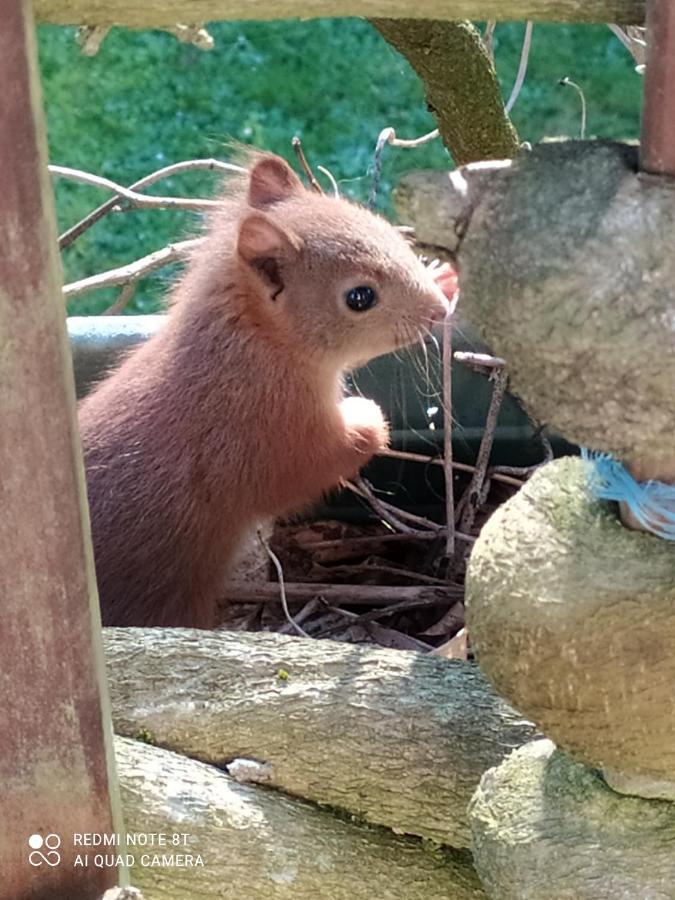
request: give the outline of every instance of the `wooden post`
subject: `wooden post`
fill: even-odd
[[[117,882],[118,870],[75,865],[74,833],[121,831],[119,818],[112,816],[109,789],[113,781],[111,733],[81,453],[76,423],[73,376],[66,335],[52,190],[48,177],[46,147],[32,15],[28,0],[0,0],[0,383],[0,776],[0,900],[93,900]]]
[[[645,78],[641,141],[640,164],[643,170],[656,174],[675,176],[675,0],[647,0],[647,37],[648,43]]]

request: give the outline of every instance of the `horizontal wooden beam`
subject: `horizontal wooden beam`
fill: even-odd
[[[132,0],[109,0],[105,3],[95,0],[34,0],[35,16],[40,21],[58,24],[97,25],[123,25],[135,28],[147,28],[169,26],[179,23],[210,22],[219,20],[342,17],[414,18],[456,20],[527,20],[569,22],[606,22],[638,25],[644,21],[645,0],[419,0],[414,6],[407,0],[195,0],[146,0],[142,3]]]

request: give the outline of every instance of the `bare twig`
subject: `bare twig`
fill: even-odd
[[[414,609],[436,607],[441,604],[432,599],[415,598],[390,604],[389,606],[377,608],[361,614],[356,614],[335,606],[329,606],[332,611],[351,620],[353,624],[364,624],[368,622],[373,622],[388,616]],[[333,626],[326,627],[314,635],[316,639],[326,637],[338,631],[344,626],[340,624]],[[457,601],[447,600],[449,605]]]
[[[477,368],[487,368],[491,369],[498,368],[503,368],[506,364],[504,359],[486,354],[470,352],[457,351],[453,355],[453,359],[459,362],[466,363]]]
[[[439,137],[440,133],[437,128],[419,138],[411,139],[397,139],[395,130],[391,127],[386,127],[379,133],[373,158],[373,171],[371,189],[368,204],[369,209],[374,209],[377,201],[381,176],[381,172],[383,151],[386,144],[403,148],[415,148],[423,145]]]
[[[559,84],[563,86],[570,86],[574,88],[580,97],[581,107],[581,117],[580,138],[585,140],[586,131],[587,111],[585,95],[581,87],[566,76],[566,77],[560,79]]]
[[[332,173],[325,166],[318,165],[317,170],[323,174],[329,181],[332,187],[333,191],[335,197],[339,197],[340,193],[338,185],[336,180]]]
[[[444,444],[444,457],[443,462],[445,481],[446,542],[445,550],[446,556],[450,559],[454,558],[455,548],[455,526],[452,442],[452,426],[453,422],[452,409],[452,316],[446,315],[444,322],[443,344],[442,353],[443,377]]]
[[[184,161],[166,166],[147,175],[132,184],[129,189],[133,191],[139,191],[159,181],[177,174],[192,170],[225,171],[241,173],[246,171],[240,166],[214,159],[207,158]],[[121,199],[120,195],[116,194],[66,231],[59,238],[59,249],[64,249],[74,242],[77,238],[108,213],[114,210]]]
[[[153,271],[176,261],[183,260],[201,243],[201,239],[192,239],[169,245],[127,265],[76,281],[64,286],[63,295],[66,300],[91,291],[106,287],[118,285],[127,285],[136,281]]]
[[[384,147],[395,133],[393,128],[385,128],[380,133],[377,140],[373,158],[373,167],[371,188],[368,203],[368,208],[373,211],[376,205],[381,176],[382,158]]]
[[[487,20],[485,28],[482,38],[491,62],[494,64],[494,34],[496,26],[496,20]]]
[[[525,30],[519,65],[517,75],[510,95],[505,107],[505,112],[508,114],[513,107],[521,91],[526,76],[532,37],[533,25],[532,21],[526,21]]]
[[[304,603],[316,597],[322,597],[331,604],[344,604],[358,606],[375,606],[384,607],[403,600],[425,600],[428,604],[441,606],[461,598],[464,589],[456,585],[441,586],[404,586],[360,585],[349,584],[345,585],[310,583],[292,583],[286,582],[284,591],[287,603]],[[275,582],[258,583],[254,582],[230,582],[226,586],[221,599],[228,602],[280,602],[279,584]]]
[[[133,208],[166,209],[179,209],[195,211],[201,211],[214,208],[220,204],[214,200],[156,196],[140,194],[131,189],[126,188],[106,178],[72,168],[50,165],[49,170],[52,175],[107,190],[111,191],[129,203]]]
[[[294,619],[291,615],[288,607],[283,569],[281,564],[277,556],[271,548],[267,539],[263,534],[261,529],[258,529],[257,534],[259,541],[267,553],[274,566],[277,573],[278,581],[277,589],[284,614],[288,622],[299,636],[311,637]]]
[[[647,45],[645,38],[645,29],[639,26],[628,26],[624,28],[615,24],[609,24],[608,26],[615,35],[631,54],[636,64],[636,68],[638,72],[642,72],[645,66]]]
[[[415,529],[405,524],[400,517],[400,512],[396,507],[381,500],[375,495],[370,484],[363,477],[359,477],[353,481],[346,481],[345,486],[358,496],[367,501],[380,518],[394,530],[402,533],[411,534],[415,532]]]
[[[415,581],[419,584],[440,585],[446,585],[445,580],[401,567],[391,566],[366,560],[362,563],[336,565],[328,567],[318,564],[315,568],[319,570],[316,574],[316,579],[307,576],[308,581],[319,581],[327,576],[340,578],[351,577],[359,575],[386,574]]]
[[[377,456],[382,456],[387,457],[424,464],[429,464],[441,466],[445,465],[444,459],[440,457],[431,457],[421,454],[404,451],[386,449],[378,452]],[[519,488],[522,487],[523,481],[515,478],[496,473],[493,480]],[[453,460],[451,463],[452,468],[458,471],[469,473],[474,473],[477,468],[473,465],[457,462]]]
[[[136,288],[136,280],[124,284],[115,302],[106,309],[103,313],[103,315],[118,315],[124,310],[134,295]]]
[[[300,164],[307,177],[311,187],[316,193],[323,193],[321,186],[314,175],[305,156],[302,146],[301,140],[298,136],[294,136],[292,140],[292,146]]]
[[[495,368],[491,376],[493,383],[493,390],[484,430],[476,462],[476,468],[466,492],[467,501],[459,523],[460,528],[466,532],[471,530],[478,509],[482,501],[483,488],[486,476],[490,454],[492,449],[497,421],[507,382],[507,372],[505,368]]]
[[[536,471],[554,459],[554,454],[553,449],[549,440],[544,434],[540,433],[539,438],[544,450],[544,459],[539,463],[527,467],[507,466],[495,466],[490,468],[487,473],[488,478],[493,478],[499,474],[503,474],[526,478],[528,478]]]
[[[388,139],[388,143],[396,147],[412,149],[422,146],[438,138],[440,133],[438,127],[431,131],[417,138],[411,139],[404,139],[396,137],[396,132],[392,129],[390,130],[392,136]]]
[[[297,546],[303,551],[311,553],[314,561],[320,564],[331,563],[361,557],[379,550],[384,551],[390,543],[406,543],[410,545],[440,540],[444,533],[420,532],[412,534],[391,533],[387,534],[311,542],[298,542]],[[474,536],[456,532],[455,538],[472,544],[476,540]]]

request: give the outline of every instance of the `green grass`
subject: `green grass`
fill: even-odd
[[[326,165],[336,176],[344,193],[362,199],[367,195],[373,149],[380,129],[391,124],[401,136],[417,136],[435,127],[425,107],[422,86],[407,64],[364,20],[338,20],[220,23],[210,27],[217,48],[207,53],[182,44],[166,33],[113,30],[93,59],[82,56],[74,40],[74,29],[44,26],[38,30],[51,162],[96,172],[126,184],[165,164],[188,158],[226,155],[225,143],[232,138],[278,152],[292,160],[291,137],[300,134],[311,162]],[[522,140],[536,141],[545,136],[578,135],[580,120],[579,98],[574,90],[556,85],[565,74],[582,86],[588,102],[588,136],[637,137],[641,83],[626,52],[605,26],[536,25],[527,80],[512,114]],[[185,214],[145,211],[107,216],[63,254],[67,282],[129,261],[191,232],[195,218]],[[385,149],[381,207],[389,212],[387,193],[401,173],[418,167],[446,168],[452,163],[439,141],[416,150]],[[56,191],[60,227],[69,226],[104,198],[101,191],[57,180]],[[495,50],[504,96],[509,94],[518,62],[524,26],[512,23],[497,28]],[[206,195],[216,186],[212,176],[198,172],[163,182],[154,190],[159,193]],[[166,271],[142,283],[128,312],[156,311],[171,274]],[[70,314],[98,313],[114,299],[116,291],[103,291],[70,303]]]

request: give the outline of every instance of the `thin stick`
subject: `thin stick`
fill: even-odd
[[[345,486],[358,496],[367,501],[383,522],[389,525],[393,530],[409,534],[414,533],[415,529],[405,524],[398,516],[398,511],[391,505],[383,501],[376,497],[371,487],[363,478],[359,477],[354,481],[346,481]]]
[[[503,368],[506,364],[505,360],[501,358],[486,354],[470,352],[457,351],[452,355],[456,361],[464,363],[480,368]]]
[[[302,146],[301,140],[298,136],[294,136],[292,140],[292,145],[299,162],[309,181],[311,188],[318,193],[323,193],[321,186],[314,175],[305,156]]]
[[[368,203],[368,210],[374,210],[376,205],[380,182],[383,150],[386,144],[395,136],[395,132],[393,128],[389,127],[382,130],[379,135],[377,140],[373,158],[373,170],[371,188]]]
[[[413,149],[424,145],[438,138],[440,134],[439,128],[436,128],[431,131],[417,138],[411,139],[404,139],[396,137],[395,129],[390,129],[393,136],[389,138],[388,142],[393,146],[410,149]]]
[[[130,281],[123,286],[115,302],[106,309],[103,313],[103,315],[118,315],[124,310],[133,297],[136,289],[136,281]]]
[[[414,581],[419,584],[438,585],[446,585],[446,580],[400,567],[385,565],[366,561],[360,563],[335,565],[328,567],[319,564],[322,579],[327,573],[330,577],[346,578],[361,574],[371,575],[375,573],[392,575]]]
[[[482,39],[491,62],[494,66],[494,34],[496,26],[496,20],[487,20]]]
[[[115,285],[125,285],[136,281],[153,271],[176,261],[183,260],[201,243],[201,239],[191,239],[167,246],[127,265],[100,273],[64,286],[63,295],[66,300],[94,290]]]
[[[383,151],[386,144],[403,148],[415,148],[423,145],[439,137],[441,131],[437,128],[418,138],[412,139],[405,139],[397,138],[395,130],[391,127],[385,127],[380,133],[377,140],[373,158],[373,172],[371,188],[368,204],[370,211],[375,208],[380,183]]]
[[[443,463],[445,478],[446,541],[445,554],[451,560],[455,555],[455,518],[454,505],[452,429],[453,420],[452,413],[452,317],[447,315],[444,322],[442,357],[443,373],[444,444],[444,454]]]
[[[333,191],[335,197],[339,197],[340,193],[338,185],[336,180],[332,173],[325,166],[318,165],[317,170],[323,174],[329,181],[332,187]]]
[[[277,588],[284,614],[288,622],[300,636],[311,637],[293,618],[290,613],[287,602],[283,569],[279,560],[260,529],[257,532],[258,539],[270,558],[276,570],[278,578],[278,583]]]
[[[431,605],[435,603],[440,606],[444,605],[450,600],[455,601],[463,596],[463,589],[457,585],[439,586],[389,586],[360,584],[349,584],[343,585],[299,582],[295,583],[285,582],[284,587],[284,595],[287,602],[304,603],[316,597],[323,597],[327,602],[360,606],[375,606],[384,607],[403,600],[424,599]],[[254,582],[231,582],[226,585],[221,597],[223,601],[240,603],[261,602],[281,602],[279,583],[273,582],[258,583]]]
[[[507,466],[495,466],[490,468],[487,473],[488,478],[494,478],[498,473],[528,478],[536,471],[554,459],[554,453],[551,444],[547,437],[542,432],[538,435],[544,449],[544,459],[539,463],[527,467]]]
[[[399,459],[419,463],[445,466],[445,462],[443,458],[437,457],[431,457],[421,454],[406,451],[402,451],[390,449],[384,449],[378,452],[377,456]],[[497,473],[493,479],[518,488],[522,487],[523,481],[518,479]],[[451,462],[452,469],[468,473],[474,473],[477,468],[473,465],[452,461]]]
[[[363,477],[359,477],[355,482],[347,482],[346,486],[363,498],[367,500],[380,515],[389,517],[391,525],[409,533],[416,533],[415,529],[406,529],[401,520],[405,520],[421,527],[437,533],[444,531],[444,527],[425,517],[418,516],[379,498],[375,495],[372,485]]]
[[[506,368],[493,370],[492,378],[494,383],[491,399],[476,463],[476,468],[466,492],[467,500],[459,524],[460,528],[466,532],[471,530],[479,504],[486,475],[489,459],[493,444],[497,421],[507,382],[507,373]]]
[[[439,533],[430,532],[411,534],[392,533],[383,535],[378,535],[311,542],[297,542],[296,546],[305,552],[312,553],[315,560],[321,564],[354,558],[382,549],[391,543],[405,542],[410,544],[420,542],[435,541],[444,535],[445,529]],[[456,532],[455,539],[471,543],[477,541],[474,536]]]
[[[219,202],[214,200],[167,197],[140,194],[133,190],[124,187],[106,178],[75,169],[50,165],[49,170],[52,175],[96,187],[113,192],[136,208],[163,209],[179,209],[195,211],[202,211],[219,206]]]
[[[216,170],[243,173],[247,171],[240,166],[208,158],[184,161],[166,166],[147,175],[130,185],[130,190],[139,191],[163,179],[186,171],[199,170]],[[82,234],[107,214],[113,210],[122,198],[116,194],[66,231],[59,238],[59,249],[63,250],[71,244]]]
[[[643,71],[645,66],[647,45],[644,39],[644,29],[639,26],[629,26],[625,29],[615,24],[607,24],[610,29],[629,52],[633,58],[636,64],[636,68],[638,72]]]
[[[440,605],[434,600],[413,599],[406,600],[360,614],[355,614],[331,605],[327,608],[336,613],[342,615],[351,620],[353,624],[364,624],[368,622],[373,622],[385,617],[410,610],[427,607],[431,608]],[[343,622],[339,624],[327,627],[318,632],[313,636],[317,639],[329,636],[344,627]],[[448,601],[448,605],[452,606],[452,601]]]
[[[517,75],[510,95],[505,107],[505,113],[510,113],[521,91],[526,76],[532,37],[533,25],[532,21],[526,21],[525,30],[519,65]]]
[[[586,101],[584,93],[580,86],[566,76],[559,81],[559,84],[563,86],[571,86],[576,90],[580,98],[581,106],[581,116],[580,139],[585,139],[586,130],[587,112]]]

